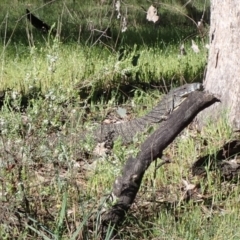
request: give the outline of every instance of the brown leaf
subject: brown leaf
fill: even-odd
[[[147,15],[146,19],[149,21],[151,21],[155,23],[158,21],[159,21],[159,16],[157,14],[157,10],[152,4],[147,11]]]

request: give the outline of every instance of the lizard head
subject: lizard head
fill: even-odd
[[[178,90],[180,91],[175,94],[177,94],[181,97],[187,97],[191,92],[198,91],[203,91],[203,86],[202,84],[197,82],[198,83],[194,83],[188,84],[183,85],[181,89]]]

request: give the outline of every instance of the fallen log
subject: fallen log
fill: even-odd
[[[113,194],[117,199],[116,203],[107,211],[102,215],[101,230],[101,235],[104,239],[109,226],[115,226],[115,229],[122,221],[126,213],[133,202],[140,187],[141,182],[145,172],[152,162],[158,158],[161,158],[163,150],[174,140],[177,136],[196,116],[199,112],[208,107],[219,100],[214,96],[208,93],[196,91],[190,94],[186,100],[181,104],[179,108],[174,111],[165,122],[161,123],[160,127],[152,134],[151,134],[141,146],[140,151],[136,157],[129,157],[123,169],[122,175],[115,180],[113,188]]]

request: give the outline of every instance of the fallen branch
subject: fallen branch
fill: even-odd
[[[113,205],[111,209],[106,212],[102,217],[101,234],[104,239],[105,234],[109,225],[116,227],[124,218],[125,215],[133,202],[140,187],[141,182],[145,172],[153,161],[161,157],[163,151],[177,136],[195,117],[200,111],[201,111],[219,100],[209,93],[203,92],[193,92],[188,97],[180,106],[180,107],[173,112],[165,122],[161,123],[160,127],[141,145],[140,151],[135,158],[129,157],[124,167],[122,175],[116,179],[113,188],[113,193],[117,198],[117,203]]]

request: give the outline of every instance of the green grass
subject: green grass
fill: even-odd
[[[0,239],[99,239],[98,232],[99,222],[92,216],[100,216],[102,206],[108,207],[107,195],[111,192],[113,182],[129,155],[137,153],[142,136],[137,136],[131,146],[122,146],[120,139],[115,144],[110,156],[100,158],[93,156],[94,146],[91,140],[81,143],[81,134],[106,118],[107,114],[113,112],[119,104],[128,110],[132,117],[142,115],[156,104],[161,96],[159,92],[165,92],[167,88],[188,82],[201,81],[208,51],[204,47],[208,40],[199,38],[192,22],[185,17],[186,9],[182,9],[179,1],[164,1],[160,9],[162,21],[158,27],[146,22],[145,15],[140,6],[148,7],[145,1],[132,1],[127,4],[129,25],[126,33],[121,33],[115,14],[109,22],[112,12],[111,1],[87,1],[68,1],[58,1],[45,5],[40,1],[14,1],[10,4],[6,1],[1,1],[0,26],[0,76],[1,90],[6,91],[2,104],[0,122],[0,215],[2,220],[0,226]],[[239,239],[238,203],[239,187],[236,183],[221,183],[218,172],[207,171],[207,177],[199,179],[190,175],[190,166],[197,157],[214,152],[226,142],[235,137],[224,114],[218,124],[210,122],[201,132],[190,131],[180,136],[166,149],[165,154],[172,158],[172,163],[165,165],[155,173],[154,163],[147,171],[137,198],[119,232],[121,239]],[[24,17],[26,7],[50,25],[55,25],[54,35],[45,35],[30,26]],[[188,202],[182,200],[184,183],[183,179],[192,184],[199,184],[205,198],[201,201],[192,200]],[[111,25],[113,40],[98,42],[87,29],[92,21],[98,30]],[[196,55],[191,49],[191,38],[197,42],[201,51]],[[184,42],[187,56],[178,57],[179,47]],[[199,10],[203,8],[202,1],[195,1],[194,5]],[[123,59],[119,60],[120,50],[125,49]],[[139,55],[138,64],[132,64],[133,58]]]
[[[145,16],[143,12],[129,4],[130,17],[134,17],[130,22],[128,32],[121,33],[115,18],[110,21],[113,33],[111,41],[96,44],[96,38],[92,39],[91,32],[87,30],[88,23],[96,19],[96,13],[100,20],[108,18],[108,12],[112,10],[112,5],[106,3],[95,8],[90,3],[86,4],[61,1],[46,5],[30,4],[29,9],[50,24],[54,24],[59,37],[43,35],[29,25],[24,16],[27,5],[23,2],[18,4],[3,4],[1,31],[2,46],[0,80],[2,89],[13,88],[26,93],[34,86],[44,93],[50,89],[55,88],[60,84],[65,89],[67,85],[70,92],[78,86],[80,90],[96,92],[105,89],[109,91],[117,87],[123,87],[127,85],[145,86],[151,83],[162,84],[164,80],[169,79],[176,83],[187,81],[201,80],[207,52],[204,48],[204,42],[198,41],[203,54],[196,54],[191,51],[189,37],[195,32],[191,25],[182,27],[174,26],[174,22],[178,24],[178,19],[171,21],[168,27],[155,27],[143,20]],[[180,59],[178,58],[180,42],[185,42],[188,55]],[[127,52],[123,61],[118,61],[120,48],[126,48]],[[137,66],[132,66],[132,57],[140,55]],[[95,29],[104,29],[107,25],[101,22],[96,23]],[[174,14],[179,17],[174,11],[168,11],[169,15]],[[79,26],[81,26],[81,32],[74,32]],[[130,23],[136,21],[135,25]],[[167,11],[164,7],[162,11]],[[181,19],[185,19],[183,14]]]
[[[11,88],[28,93],[32,87],[40,88],[41,92],[46,93],[49,89],[56,88],[61,82],[61,87],[71,91],[77,87],[79,91],[82,89],[93,89],[98,92],[101,89],[111,90],[116,87],[123,87],[129,84],[139,86],[152,83],[159,84],[163,84],[163,79],[170,79],[174,82],[179,84],[180,82],[201,80],[206,60],[206,50],[202,49],[203,54],[196,54],[191,51],[190,46],[186,46],[189,55],[179,58],[178,55],[178,46],[176,47],[171,42],[168,46],[156,47],[139,46],[135,45],[133,53],[126,54],[126,58],[122,61],[118,61],[119,53],[110,52],[105,48],[82,46],[83,45],[63,44],[55,39],[45,43],[42,48],[20,46],[14,49],[7,51],[2,58],[2,68],[1,75],[2,89]],[[139,53],[138,66],[132,66],[132,58]]]

